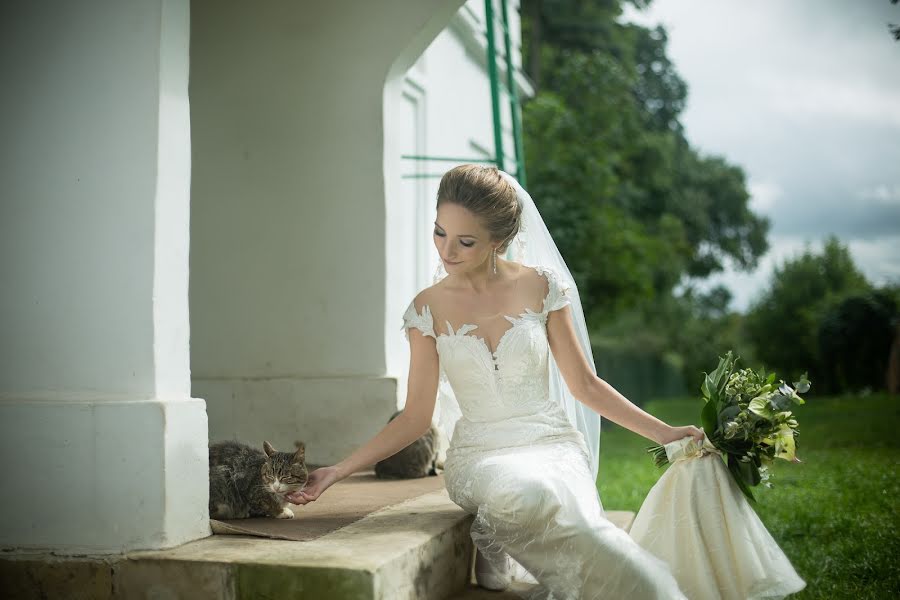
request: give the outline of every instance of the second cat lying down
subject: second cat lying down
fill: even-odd
[[[420,478],[432,475],[438,475],[443,469],[443,460],[441,456],[441,434],[439,429],[432,424],[425,433],[416,440],[396,453],[376,463],[374,469],[376,477],[380,479],[407,479]],[[398,410],[387,420],[390,422],[401,414],[403,410]]]
[[[263,450],[235,441],[215,442],[209,446],[209,477],[210,481],[209,512],[212,519],[239,519],[251,517],[272,517],[286,519],[294,518],[285,496],[301,489],[307,482],[308,472],[305,462],[305,446],[303,442],[296,442],[297,450],[293,452],[277,452],[268,441],[263,443]]]

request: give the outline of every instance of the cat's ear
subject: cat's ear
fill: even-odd
[[[305,458],[305,446],[304,442],[300,441],[296,441],[295,445],[297,448],[293,458],[294,462],[303,462]]]
[[[264,441],[263,446],[263,448],[265,452],[269,457],[273,456],[276,452],[276,451],[273,447],[268,441]]]

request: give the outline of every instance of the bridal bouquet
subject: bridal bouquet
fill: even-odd
[[[747,368],[736,370],[736,359],[729,350],[724,358],[720,357],[718,367],[710,374],[705,373],[701,387],[704,403],[699,417],[708,442],[721,452],[727,463],[728,469],[741,490],[751,502],[756,502],[750,488],[763,483],[770,488],[768,466],[777,458],[801,463],[796,454],[797,421],[791,411],[792,404],[804,404],[804,400],[797,394],[809,391],[810,383],[805,372],[793,388],[781,380],[776,384],[776,373],[767,374],[761,369],[757,372]],[[666,465],[670,461],[664,444],[646,448],[653,455],[658,468]]]

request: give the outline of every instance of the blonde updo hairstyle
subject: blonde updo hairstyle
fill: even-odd
[[[489,232],[492,241],[503,241],[497,249],[498,254],[504,254],[521,226],[522,211],[514,188],[501,174],[497,167],[471,164],[462,164],[448,171],[442,176],[437,194],[437,208],[444,202],[457,204],[467,209],[475,215]]]

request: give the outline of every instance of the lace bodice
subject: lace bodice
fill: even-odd
[[[570,304],[569,290],[556,271],[546,267],[532,267],[547,280],[548,290],[539,313],[529,309],[517,316],[504,316],[510,324],[498,341],[496,349],[492,351],[483,336],[477,335],[478,325],[465,323],[454,329],[450,322],[445,320],[447,333],[436,333],[430,308],[426,303],[418,313],[412,301],[403,316],[405,335],[410,327],[420,330],[421,334],[435,338],[442,378],[446,378],[454,392],[464,419],[473,422],[497,421],[549,412],[565,417],[558,404],[549,402],[548,375],[549,346],[546,329],[546,323],[549,313]]]

